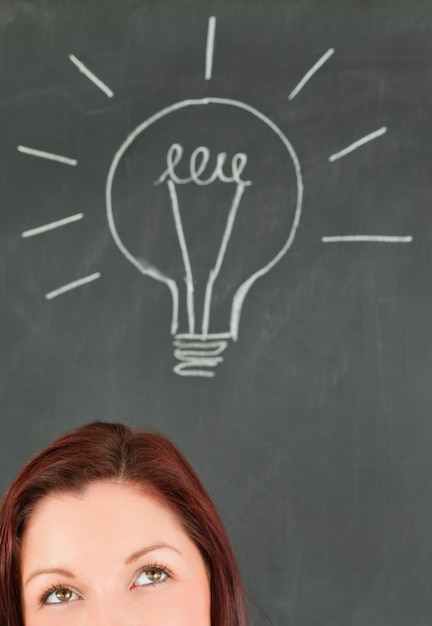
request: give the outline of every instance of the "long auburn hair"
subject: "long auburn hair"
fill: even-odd
[[[15,478],[0,503],[0,625],[5,626],[24,626],[21,604],[20,551],[21,540],[31,513],[42,498],[53,493],[79,492],[95,481],[112,480],[141,485],[163,499],[177,516],[186,532],[199,548],[209,572],[211,595],[211,626],[247,626],[245,599],[238,566],[227,534],[212,502],[204,487],[189,463],[171,441],[159,433],[142,430],[133,430],[124,424],[97,422],[74,429],[61,436],[42,450],[29,461]]]

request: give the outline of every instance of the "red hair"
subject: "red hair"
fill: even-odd
[[[0,625],[5,626],[24,626],[21,607],[20,550],[21,539],[32,511],[40,500],[49,494],[80,491],[93,482],[112,479],[143,486],[162,498],[177,516],[189,536],[199,548],[209,571],[211,594],[211,626],[247,626],[244,594],[238,567],[229,539],[211,499],[189,463],[170,440],[158,433],[132,429],[122,424],[96,422],[65,433],[33,457],[15,478],[0,504]]]

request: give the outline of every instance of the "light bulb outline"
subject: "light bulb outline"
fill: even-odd
[[[179,101],[160,110],[145,120],[134,129],[120,146],[116,152],[110,166],[106,182],[105,193],[107,218],[110,231],[115,243],[125,258],[143,274],[166,285],[171,292],[172,302],[171,334],[175,335],[178,331],[179,319],[179,292],[176,281],[146,262],[146,266],[132,254],[123,243],[117,231],[113,214],[112,193],[113,182],[119,164],[125,153],[135,140],[152,125],[174,112],[189,107],[216,104],[234,107],[245,111],[256,117],[274,132],[287,150],[294,168],[297,190],[293,222],[287,240],[274,257],[261,268],[256,271],[238,287],[233,298],[230,319],[230,331],[222,335],[235,341],[238,339],[240,321],[244,302],[249,291],[255,282],[273,269],[286,254],[292,245],[298,228],[302,211],[303,195],[303,181],[299,159],[291,143],[281,129],[267,116],[248,104],[234,99],[215,97],[207,97],[200,99],[187,99]]]

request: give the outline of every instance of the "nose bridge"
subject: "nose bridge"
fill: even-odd
[[[130,615],[130,611],[120,597],[114,595],[94,598],[89,604],[86,613],[86,619],[85,626],[141,626],[145,623],[135,615]]]

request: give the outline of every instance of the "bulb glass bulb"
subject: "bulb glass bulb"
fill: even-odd
[[[289,140],[276,124],[258,110],[242,102],[221,97],[179,101],[159,111],[136,127],[116,152],[109,171],[106,186],[107,222],[117,247],[139,272],[165,285],[170,291],[172,302],[171,333],[174,337],[175,355],[178,361],[173,371],[186,376],[212,376],[230,340],[237,340],[244,302],[252,286],[284,257],[292,245],[299,223],[302,208],[303,186],[299,161]]]

